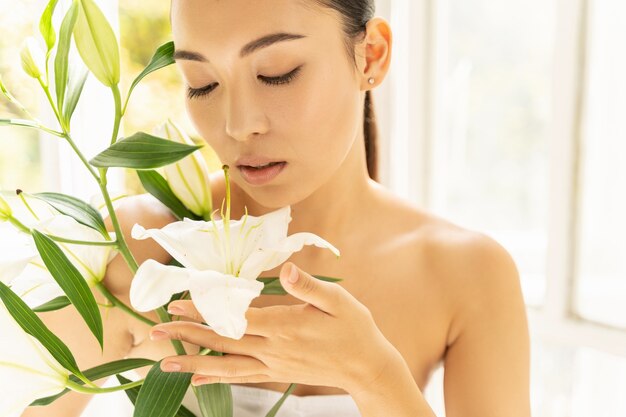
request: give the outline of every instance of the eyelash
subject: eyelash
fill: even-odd
[[[300,71],[301,65],[293,70],[286,74],[281,76],[275,77],[267,77],[259,76],[264,83],[270,85],[278,85],[287,84],[294,80]],[[195,88],[187,87],[187,95],[189,99],[195,99],[193,98],[208,96],[212,92],[216,85],[216,83],[209,84],[210,85],[196,89]]]

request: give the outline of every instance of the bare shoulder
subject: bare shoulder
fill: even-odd
[[[454,311],[451,311],[452,321],[450,325],[447,344],[452,345],[462,332],[478,320],[494,313],[504,314],[506,311],[495,311],[499,308],[514,309],[519,313],[524,308],[518,269],[510,253],[496,240],[482,232],[462,227],[432,214],[431,220],[423,229],[424,253],[429,271],[444,284],[447,296]]]
[[[446,221],[437,223],[428,233],[428,242],[430,266],[445,285],[445,293],[451,307],[444,360],[445,378],[446,414],[451,417],[465,416],[506,415],[524,417],[530,416],[530,342],[527,319],[518,270],[510,253],[494,239],[480,232],[466,229],[455,225],[445,225]]]
[[[416,259],[420,259],[422,272],[436,279],[445,292],[445,295],[454,311],[449,312],[452,319],[447,343],[452,344],[466,326],[478,316],[490,314],[489,308],[495,308],[499,305],[515,308],[519,311],[523,306],[523,301],[518,269],[510,253],[493,238],[482,232],[463,227],[433,213],[415,206],[397,197],[391,197],[388,201],[393,203],[394,216],[398,231],[397,235],[403,237],[407,250],[413,253]]]

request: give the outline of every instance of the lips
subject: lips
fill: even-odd
[[[270,163],[262,167],[257,168],[244,165],[236,166],[242,178],[249,184],[253,186],[261,186],[269,183],[281,173],[285,168],[288,162],[279,162],[275,163]]]
[[[271,164],[275,165],[282,162],[286,161],[278,159],[273,159],[261,156],[247,156],[239,158],[236,162],[236,166],[239,167],[243,166],[246,167],[250,167],[257,168],[266,166]]]

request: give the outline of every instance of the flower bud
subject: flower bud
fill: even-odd
[[[105,16],[93,0],[78,0],[79,11],[76,23],[74,27],[74,39],[79,53],[88,68],[96,77],[101,83],[108,87],[111,87],[118,84],[120,79],[120,61],[119,50],[116,36]]]
[[[202,155],[199,151],[195,151],[190,155],[175,163],[168,165],[163,168],[164,176],[176,197],[191,211],[195,214],[204,218],[208,219],[212,210],[212,202],[210,186],[209,170],[206,162]],[[168,119],[168,121],[158,127],[155,131],[155,135],[180,143],[190,145],[195,145],[192,139],[176,124],[172,121]]]
[[[45,58],[44,53],[34,37],[27,37],[23,44],[21,51],[21,63],[24,70],[28,75],[36,79],[41,78],[43,73],[45,73]]]

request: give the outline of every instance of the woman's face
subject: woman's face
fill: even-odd
[[[312,7],[307,0],[172,0],[172,30],[177,52],[177,64],[190,91],[186,100],[188,113],[198,132],[217,153],[223,163],[230,166],[231,179],[259,204],[271,208],[294,204],[310,195],[333,176],[341,165],[358,136],[363,97],[357,72],[347,54],[339,15],[332,10]],[[260,38],[274,34],[284,34],[254,47],[242,51],[243,46]],[[258,165],[266,161],[285,162],[261,171],[237,165]],[[238,160],[246,157],[269,158],[264,160]],[[280,172],[268,181],[266,177],[276,172]]]

